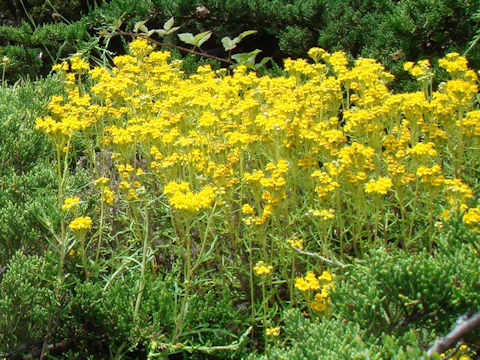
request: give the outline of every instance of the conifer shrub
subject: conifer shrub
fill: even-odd
[[[412,254],[403,250],[389,251],[384,248],[373,251],[363,259],[349,265],[343,274],[339,275],[335,285],[335,290],[330,293],[332,302],[330,315],[320,318],[308,318],[298,310],[286,310],[283,315],[282,334],[281,340],[275,341],[259,359],[357,359],[406,359],[421,358],[437,337],[446,335],[461,317],[478,312],[480,305],[480,283],[478,251],[478,234],[456,218],[448,223],[435,251],[431,253],[424,251]],[[468,345],[471,353],[479,350],[477,342],[479,331],[475,330],[461,340]]]
[[[42,343],[43,338],[52,324],[49,320],[56,317],[58,301],[55,295],[53,274],[54,270],[53,264],[42,257],[36,256],[27,256],[18,251],[10,260],[6,271],[0,278],[0,352],[7,352],[13,350],[22,345]],[[16,352],[14,355],[19,356]]]
[[[48,138],[34,129],[34,122],[37,117],[46,113],[49,100],[51,95],[62,91],[62,87],[57,78],[52,77],[35,82],[24,81],[13,87],[1,87],[0,92],[0,135],[2,139],[0,143],[0,205],[0,264],[7,264],[9,259],[19,248],[28,254],[34,253],[39,254],[44,252],[51,234],[44,221],[47,214],[53,227],[59,222],[60,216],[57,207],[56,191],[58,186],[56,172],[50,167],[45,165],[51,158],[50,148],[51,144]],[[85,172],[77,172],[69,182],[69,186],[76,189],[82,187],[88,181],[85,177]]]

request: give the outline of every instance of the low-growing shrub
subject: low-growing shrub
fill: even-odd
[[[332,308],[326,317],[309,319],[297,309],[284,311],[280,329],[280,337],[274,338],[264,354],[252,357],[263,359],[351,359],[414,359],[423,358],[436,338],[445,335],[454,328],[458,319],[476,313],[480,307],[479,287],[480,283],[478,249],[478,233],[466,227],[462,222],[455,218],[445,226],[445,231],[438,243],[439,247],[432,253],[424,251],[413,253],[402,250],[390,251],[383,248],[373,251],[364,258],[348,266],[335,283],[335,290],[331,291]],[[476,330],[465,335],[461,340],[469,349],[469,355],[479,351],[477,339],[480,332]]]
[[[29,350],[31,346],[41,346],[44,336],[54,327],[53,322],[59,320],[59,300],[56,295],[55,290],[54,269],[53,264],[38,256],[26,256],[19,251],[11,259],[5,272],[0,278],[0,352],[10,353],[15,350],[21,350],[10,355],[18,356]]]

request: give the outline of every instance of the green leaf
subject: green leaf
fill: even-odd
[[[179,29],[181,28],[179,27],[174,27],[167,31],[163,29],[159,29],[155,30],[156,33],[162,37],[169,35],[173,33]]]
[[[256,56],[262,51],[258,49],[257,49],[253,51],[248,53],[243,53],[232,55],[232,58],[240,64],[249,65],[254,65]]]
[[[174,23],[174,18],[172,17],[164,23],[163,28],[164,30],[169,31],[172,27]]]
[[[221,39],[221,41],[224,47],[225,51],[228,51],[234,49],[237,45],[239,43],[247,36],[257,33],[257,31],[255,30],[249,30],[242,33],[238,36],[232,40],[228,37],[225,37]]]
[[[257,70],[263,67],[266,63],[272,59],[271,57],[266,57],[264,58],[258,63],[254,65]]]
[[[237,42],[236,42],[228,37],[225,37],[221,39],[222,44],[226,52],[227,51],[234,49],[236,46]]]
[[[149,30],[148,29],[145,25],[141,25],[139,28],[140,31],[144,33],[148,33]]]
[[[133,30],[134,33],[138,33],[140,29],[143,32],[147,32],[148,30],[148,29],[145,25],[145,23],[149,20],[144,20],[146,21],[140,21],[136,23],[135,24]]]
[[[194,45],[198,47],[199,47],[211,37],[212,33],[212,31],[205,31],[207,32],[203,32],[196,35],[194,39]]]
[[[115,18],[114,20],[113,18],[112,26],[113,30],[117,30],[121,27],[122,23],[122,22],[121,18]]]
[[[184,42],[188,44],[195,45],[195,38],[192,33],[180,33],[182,34],[178,34],[179,39]]]
[[[255,30],[247,30],[249,31],[245,31],[242,33],[237,37],[239,40],[240,41],[247,36],[252,35],[257,33],[257,31]]]

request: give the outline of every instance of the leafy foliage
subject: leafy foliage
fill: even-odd
[[[0,351],[8,351],[19,345],[37,341],[42,338],[47,332],[52,314],[56,314],[58,305],[54,290],[54,285],[52,281],[52,266],[44,258],[36,256],[27,257],[23,253],[19,252],[12,257],[7,270],[0,282]]]
[[[374,251],[363,259],[349,266],[336,285],[336,289],[331,293],[332,303],[331,318],[309,319],[297,310],[286,310],[283,317],[284,338],[288,340],[286,348],[275,342],[260,359],[329,359],[336,358],[407,359],[420,358],[436,337],[445,335],[454,326],[456,318],[477,311],[480,305],[479,288],[480,284],[477,234],[457,220],[452,220],[447,226],[445,233],[439,241],[438,248],[432,255],[425,251],[414,254],[402,250],[392,251],[381,249]],[[476,348],[477,331],[462,340],[472,348]]]
[[[404,251],[394,251],[388,252],[384,249],[377,250],[365,259],[352,266],[344,275],[344,280],[332,295],[334,307],[342,317],[361,326],[374,336],[385,333],[397,336],[409,329],[427,329],[434,334],[445,334],[452,325],[452,320],[480,308],[480,299],[477,295],[480,289],[480,276],[478,272],[480,261],[477,256],[478,246],[476,236],[457,221],[453,221],[439,242],[439,247],[432,255],[424,251],[412,254]],[[422,339],[427,343],[433,339]]]

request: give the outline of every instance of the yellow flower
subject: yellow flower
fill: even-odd
[[[92,222],[91,218],[87,216],[85,217],[78,217],[71,221],[68,227],[72,230],[77,231],[88,230],[91,228]]]
[[[293,236],[291,239],[287,240],[287,244],[288,244],[293,248],[299,249],[303,249],[303,241],[297,238],[297,236]]]
[[[244,204],[242,207],[242,213],[246,215],[250,215],[251,216],[255,214],[255,212],[253,208],[248,204]]]
[[[295,286],[298,290],[303,291],[307,291],[310,289],[309,284],[303,277],[301,277],[296,279]]]
[[[320,210],[310,210],[309,212],[315,217],[319,217],[323,220],[326,221],[334,219],[335,215],[335,210],[333,209],[322,209]]]
[[[103,189],[102,196],[102,201],[103,201],[109,205],[112,205],[114,202],[114,194],[110,188],[106,187]]]
[[[370,193],[375,193],[384,195],[387,194],[389,187],[390,189],[393,185],[393,184],[390,178],[388,178],[382,177],[377,180],[371,179],[365,186],[365,192]]]
[[[478,207],[476,208],[472,208],[468,209],[467,214],[466,212],[463,216],[463,221],[468,225],[475,225],[479,223],[480,221],[480,208]]]
[[[95,185],[98,185],[103,186],[108,184],[110,180],[108,178],[104,177],[101,177],[96,180],[95,181]]]
[[[271,270],[272,272],[273,266],[271,265],[265,265],[263,261],[258,261],[260,262],[257,262],[253,269],[256,274],[257,275],[262,276],[260,275],[265,275],[270,274]]]
[[[270,328],[266,329],[266,336],[271,336],[276,337],[280,335],[280,327],[276,327],[274,328]]]
[[[311,303],[310,304],[310,308],[318,312],[322,312],[326,310],[327,308],[327,306],[324,300],[324,299],[319,300],[321,301],[317,301],[317,300]]]
[[[72,71],[76,71],[78,72],[89,69],[89,64],[82,59],[82,54],[80,53],[76,53],[70,60],[71,67]]]
[[[75,197],[73,198],[66,198],[61,208],[63,212],[73,208],[76,208],[80,202],[80,198],[79,197]]]
[[[333,279],[332,274],[331,274],[327,271],[323,271],[322,275],[317,279],[322,280],[329,282],[331,282]]]

